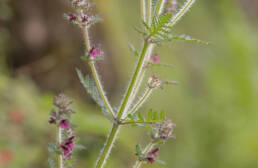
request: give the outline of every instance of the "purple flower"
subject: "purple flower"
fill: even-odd
[[[153,157],[146,157],[147,162],[151,164],[153,164],[155,160],[154,159]]]
[[[69,20],[68,18],[69,22],[72,22],[76,20],[77,18],[77,16],[73,14],[69,14]]]
[[[52,124],[56,124],[56,118],[52,117],[49,119],[49,123]]]
[[[68,148],[66,147],[68,146],[62,145],[61,144],[61,148],[63,151],[64,158],[68,158],[70,154],[70,152]]]
[[[155,148],[155,149],[149,152],[149,155],[153,155],[154,157],[158,159],[159,157],[158,151],[161,150],[159,148]]]
[[[60,124],[61,128],[66,129],[68,129],[70,126],[71,125],[69,120],[68,119],[64,119],[60,121]]]
[[[150,59],[152,63],[160,63],[160,59],[158,58],[158,54],[157,53],[155,54],[152,56],[151,55],[151,59]]]
[[[168,139],[173,139],[176,137],[172,135],[175,125],[176,124],[174,124],[169,120],[167,120],[161,123],[157,124],[157,132],[152,134],[153,139],[158,140],[163,140],[164,142]]]
[[[84,24],[86,21],[86,24],[89,20],[89,17],[85,15],[86,16],[82,16],[81,19],[81,20]]]
[[[64,140],[64,141],[60,146],[63,151],[64,158],[68,158],[71,154],[74,149],[74,141],[73,141],[75,137],[73,136],[69,137],[68,139]]]
[[[96,57],[101,55],[101,53],[102,53],[100,49],[93,46],[91,50],[90,49],[90,53],[89,53],[91,58],[96,58]]]

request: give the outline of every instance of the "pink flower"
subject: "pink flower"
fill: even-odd
[[[159,148],[157,148],[155,149],[150,152],[149,151],[149,155],[153,155],[154,157],[158,159],[159,157],[159,153],[158,155]]]
[[[88,16],[82,16],[81,20],[83,23],[88,22],[89,18]]]
[[[155,160],[154,159],[153,157],[148,157],[145,159],[149,162],[147,163],[153,164]]]
[[[152,56],[151,57],[151,62],[156,63],[160,63],[160,59],[158,58],[158,54],[157,53]]]
[[[65,119],[61,120],[60,124],[61,128],[66,129],[68,129],[70,126],[71,125],[69,120],[68,119]]]
[[[90,57],[92,58],[96,58],[96,57],[101,55],[101,53],[102,53],[100,49],[93,46],[91,50],[90,51]]]
[[[63,151],[64,158],[68,158],[71,154],[74,149],[74,144],[73,139],[74,141],[74,136],[73,136],[71,137],[70,137],[64,141],[61,145],[62,146],[60,146]]]
[[[69,14],[69,20],[68,18],[69,22],[72,22],[76,20],[77,18],[77,16],[73,14]]]
[[[49,123],[52,124],[56,124],[56,119],[53,117],[52,116],[49,120]]]

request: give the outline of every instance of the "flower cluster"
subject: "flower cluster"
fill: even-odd
[[[60,146],[63,152],[64,158],[68,158],[71,157],[71,154],[74,149],[74,140],[75,136],[72,136],[70,137],[63,141],[63,142]]]
[[[155,159],[159,159],[159,155],[158,152],[160,149],[161,148],[156,148],[152,150],[153,151],[148,152],[148,156],[146,156],[145,160],[149,163],[151,164],[154,163]]]
[[[70,119],[72,114],[75,113],[69,106],[73,103],[72,102],[68,97],[63,94],[59,94],[58,96],[54,97],[53,104],[59,109],[57,110],[52,110],[50,120],[49,118],[49,123],[52,124],[56,125],[60,130],[61,131],[60,133],[61,135],[65,135],[64,137],[60,137],[60,139],[58,143],[58,147],[62,153],[62,154],[65,159],[69,159],[70,158],[74,148],[74,138],[75,140],[74,132],[72,126],[71,120]]]
[[[152,164],[157,160],[159,159],[159,155],[158,153],[160,149],[159,146],[167,141],[167,139],[173,139],[176,137],[172,135],[175,125],[169,120],[164,120],[166,121],[154,123],[152,127],[151,126],[151,131],[150,135],[151,137],[151,141],[143,151],[140,146],[141,145],[137,145],[136,148],[136,152],[135,154],[138,158],[138,162],[142,162],[142,161]]]
[[[89,55],[91,59],[96,59],[94,58],[98,57],[102,55],[102,52],[100,48],[93,46],[90,51],[89,54]]]
[[[85,27],[85,26],[89,27],[97,22],[98,22],[102,19],[97,15],[91,14],[89,12],[92,8],[93,10],[94,5],[93,5],[87,0],[70,0],[71,3],[75,10],[75,13],[65,14],[64,17],[71,23],[79,25],[81,27]]]
[[[162,140],[164,142],[168,139],[173,139],[176,137],[172,135],[175,125],[176,124],[173,124],[170,120],[166,120],[166,121],[160,123],[156,123],[156,127],[154,127],[152,133],[151,138],[152,136],[153,141],[157,141]]]
[[[153,63],[160,63],[160,59],[158,58],[158,54],[156,53],[152,56],[151,57],[150,62]]]
[[[161,86],[162,82],[163,81],[154,75],[153,76],[149,78],[148,83],[148,87],[151,89],[157,88]]]
[[[163,89],[164,88],[164,84],[177,85],[180,83],[176,81],[173,81],[163,80],[154,75],[151,75],[153,76],[149,78],[148,83],[148,87],[151,89],[159,88]]]

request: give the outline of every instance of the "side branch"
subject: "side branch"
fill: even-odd
[[[195,0],[188,0],[184,5],[179,11],[172,19],[169,25],[170,26],[172,27],[173,26],[182,18],[182,15],[183,17],[185,13],[190,9],[193,4],[194,4]]]
[[[111,116],[115,119],[115,115],[113,110],[106,96],[105,97],[105,93],[98,75],[95,65],[93,61],[90,61],[89,64],[94,78],[99,92],[101,97],[103,100],[107,109]],[[91,50],[91,46],[89,38],[88,29],[85,25],[82,29],[83,29],[83,34],[86,45],[87,50],[89,51]]]
[[[152,88],[148,88],[145,92],[141,98],[132,109],[127,115],[125,118],[126,119],[129,115],[133,115],[136,111],[137,113],[137,111],[149,97],[151,94],[153,90]]]
[[[143,153],[145,155],[152,150],[152,149],[155,145],[155,143],[149,143],[144,150]],[[137,160],[137,161],[134,166],[133,168],[140,168],[142,165],[143,161],[141,160]]]

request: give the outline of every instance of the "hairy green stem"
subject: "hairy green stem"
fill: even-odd
[[[141,73],[138,81],[137,82],[135,89],[133,91],[132,96],[133,94],[132,98],[134,98],[140,88],[142,82],[144,78],[145,74],[147,70],[148,69],[144,67]],[[147,61],[149,61],[154,47],[155,46],[154,44],[150,44],[150,46],[146,54],[146,58],[144,66],[145,66]]]
[[[62,129],[59,125],[57,128],[57,144],[60,145],[61,145],[62,141]],[[58,168],[64,168],[63,165],[63,156],[64,155],[60,154],[58,156]]]
[[[105,104],[105,106],[112,117],[115,118],[115,115],[113,110],[106,96],[105,95],[104,89],[103,88],[98,74],[96,69],[95,64],[93,61],[90,61],[89,64],[96,84],[101,97]],[[91,46],[88,32],[88,28],[85,26],[83,28],[83,34],[86,45],[87,50],[89,51],[91,50]]]
[[[144,22],[146,22],[147,17],[146,16],[146,0],[141,0],[141,9],[142,7],[141,12],[141,17]]]
[[[103,168],[106,162],[108,157],[115,142],[117,136],[119,132],[120,126],[122,126],[117,124],[117,123],[114,123],[112,127],[112,129],[108,137],[103,149],[100,154],[99,158],[96,164],[96,168]]]
[[[147,90],[146,90],[141,98],[137,103],[127,115],[125,118],[126,119],[129,115],[133,115],[136,111],[137,113],[137,111],[149,97],[151,94],[153,90],[153,88],[149,88],[149,86]]]
[[[166,0],[159,0],[158,4],[157,5],[156,11],[155,12],[156,17],[157,16],[161,14],[162,14]]]
[[[148,121],[126,121],[124,122],[119,123],[122,125],[137,124],[149,124],[158,123],[155,121],[156,122]],[[159,120],[159,122],[160,122],[160,121]]]
[[[117,121],[120,121],[123,115],[127,110],[131,102],[129,101],[131,100],[130,98],[136,85],[136,83],[140,76],[140,74],[143,68],[144,62],[148,48],[151,45],[147,42],[144,42],[144,45],[139,59],[136,68],[135,72],[131,81],[129,85],[129,87],[124,98],[120,109],[118,114],[117,115]],[[114,122],[111,133],[109,135],[103,150],[100,155],[98,162],[97,160],[96,168],[101,168],[104,166],[107,159],[109,155],[113,145],[116,139],[116,137],[119,131],[120,125]]]
[[[171,26],[171,27],[175,25],[184,15],[188,10],[189,12],[189,10],[193,4],[194,4],[195,0],[187,0],[183,7],[179,10],[179,11],[172,19],[169,25],[167,26]]]
[[[149,22],[147,22],[149,26],[151,25],[152,17],[152,0],[148,0],[148,17],[147,21]]]
[[[123,115],[125,111],[127,111],[129,106],[130,106],[132,100],[131,98],[133,94],[133,90],[135,90],[137,85],[137,80],[138,82],[141,75],[142,70],[143,72],[144,63],[146,59],[147,51],[149,50],[150,44],[149,42],[145,41],[144,44],[143,48],[141,52],[140,58],[139,59],[133,76],[128,89],[127,91],[124,99],[118,114],[117,116],[117,120],[120,120]]]
[[[132,78],[123,100],[119,111],[116,117],[116,119],[118,122],[122,119],[123,115],[127,113],[128,109],[132,102],[134,97],[136,94],[140,86],[140,84],[144,76],[144,71],[145,73],[144,66],[145,62],[148,60],[151,54],[154,44],[152,44],[146,40],[144,40],[144,42],[138,62]],[[120,125],[118,123],[114,123],[112,127],[112,129],[108,137],[103,150],[102,151],[97,162],[96,167],[97,168],[103,168],[114,144],[117,136],[119,132]],[[142,7],[142,18],[145,19],[146,17],[145,1],[141,1],[143,6]],[[150,12],[148,16],[151,16],[151,11],[148,12]]]
[[[144,150],[143,153],[144,156],[148,154],[152,149],[155,145],[155,143],[149,143]],[[134,166],[134,168],[140,168],[142,165],[143,161],[141,160],[137,160]]]

